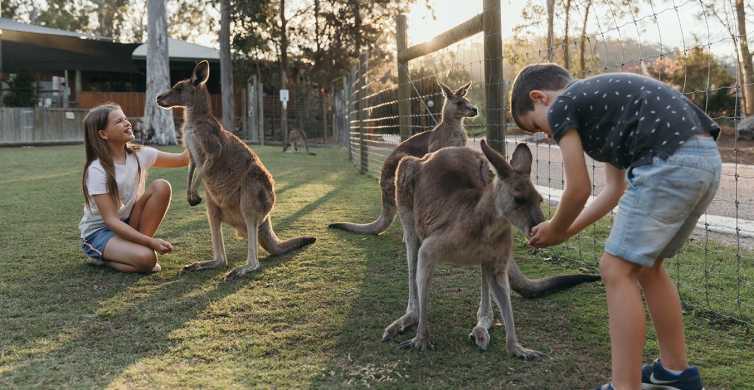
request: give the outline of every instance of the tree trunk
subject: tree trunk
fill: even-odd
[[[156,96],[170,88],[169,58],[168,51],[167,18],[166,13],[165,0],[148,0],[148,44],[146,61],[147,71],[147,81],[145,99],[144,118],[143,123],[147,142],[160,145],[171,145],[176,143],[176,134],[172,111],[166,110],[158,107],[155,102]]]
[[[590,8],[592,4],[592,0],[587,0],[585,7],[585,11],[582,25],[582,29],[580,41],[579,61],[580,63],[580,77],[583,78],[586,76],[586,39],[587,41],[586,31],[588,23],[588,19]]]
[[[564,62],[564,67],[570,71],[570,55],[569,28],[570,16],[571,0],[565,0],[565,27],[563,44]]]
[[[285,17],[285,0],[280,0],[280,32],[281,36],[280,43],[280,67],[281,89],[287,89],[288,84],[287,71],[287,61],[288,63],[287,54],[288,45],[287,26],[287,21]],[[281,130],[284,144],[287,144],[288,139],[287,106],[281,104]],[[289,92],[289,98],[292,102],[292,97]]]
[[[553,29],[554,21],[554,10],[555,0],[547,0],[547,11],[548,15],[547,34],[547,62],[554,62],[554,33]]]
[[[220,45],[221,84],[222,102],[222,120],[224,128],[229,131],[235,132],[235,118],[233,82],[233,69],[230,48],[230,0],[222,0],[221,5]]]
[[[744,0],[736,0],[736,9],[739,38],[739,47],[741,66],[743,69],[742,89],[744,98],[744,111],[746,115],[754,115],[754,67],[752,61],[752,55],[748,48],[748,44],[746,26],[746,18],[744,4]]]

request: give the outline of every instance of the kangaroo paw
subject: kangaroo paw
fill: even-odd
[[[195,194],[191,194],[189,195],[188,196],[188,202],[190,206],[194,206],[199,204],[202,200],[202,198]]]
[[[183,267],[183,271],[188,271],[190,272],[217,268],[225,265],[225,261],[221,260],[212,260],[208,261],[196,262]]]
[[[256,266],[246,266],[237,268],[226,274],[225,279],[226,282],[230,282],[235,281],[243,277],[247,274],[252,272],[260,268],[260,265],[257,264]]]
[[[545,355],[544,353],[531,349],[525,348],[519,344],[517,344],[512,347],[508,347],[509,353],[515,356],[525,360],[536,360],[544,357]]]
[[[418,321],[418,319],[415,313],[407,313],[386,327],[383,333],[382,341],[386,342],[390,340],[399,334],[403,333],[408,329],[416,325]]]
[[[469,335],[469,338],[474,340],[475,343],[481,351],[486,351],[490,341],[490,335],[488,329],[484,327],[475,326]]]

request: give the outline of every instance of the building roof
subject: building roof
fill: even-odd
[[[133,60],[142,61],[146,59],[147,43],[116,43],[111,38],[24,23],[5,18],[0,18],[0,27],[1,55],[0,72],[16,72],[21,70],[40,71],[51,71],[67,69],[98,71],[133,72],[138,71],[138,64]],[[204,59],[212,61],[219,61],[219,50],[170,38],[168,39],[169,57],[171,61],[188,62]]]
[[[169,58],[175,60],[193,61],[202,59],[219,61],[219,50],[212,48],[191,43],[171,38],[168,38],[168,44]],[[147,51],[147,44],[145,43],[136,48],[133,52],[133,59],[145,59]]]
[[[6,18],[0,18],[0,30],[4,30],[22,32],[26,32],[51,35],[74,37],[81,39],[90,39],[112,41],[112,38],[83,33],[75,32],[59,29],[25,23]]]

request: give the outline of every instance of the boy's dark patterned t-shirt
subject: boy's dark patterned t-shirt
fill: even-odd
[[[665,159],[671,155],[693,135],[709,132],[716,139],[719,133],[719,126],[698,107],[682,94],[663,83],[648,77],[629,73],[612,73],[572,82],[554,102],[548,111],[548,118],[554,139],[559,142],[567,130],[574,129],[578,131],[585,152],[595,160],[609,163],[621,169],[651,163],[654,156]]]

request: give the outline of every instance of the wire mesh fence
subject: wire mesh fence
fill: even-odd
[[[648,1],[644,3],[583,0],[568,2],[570,9],[560,10],[554,30],[561,32],[557,40],[548,44],[542,30],[522,30],[512,36],[495,35],[503,41],[503,78],[495,79],[485,72],[485,53],[482,39],[487,31],[408,62],[410,113],[407,117],[410,134],[432,129],[441,119],[443,97],[438,80],[455,89],[468,81],[474,83],[468,97],[480,110],[478,117],[465,121],[470,148],[478,148],[479,141],[487,135],[488,117],[500,118],[503,126],[508,110],[507,103],[488,108],[485,90],[490,86],[504,90],[506,96],[513,77],[520,68],[529,63],[552,61],[567,66],[575,76],[586,77],[608,72],[642,73],[669,84],[703,109],[722,129],[718,144],[724,161],[720,189],[682,253],[667,264],[686,306],[720,319],[754,325],[754,139],[751,134],[754,123],[744,101],[745,91],[754,89],[743,60],[742,39],[746,39],[737,23],[735,4],[731,1],[687,0]],[[359,68],[355,68],[339,93],[344,99],[343,122],[346,126],[348,156],[362,172],[378,178],[384,160],[401,141],[398,79],[396,62],[388,63],[364,54]],[[509,124],[502,140],[509,155],[517,143],[527,142],[533,154],[532,180],[547,202],[546,208],[552,213],[566,184],[559,147],[548,139],[524,133]],[[544,259],[573,262],[593,270],[597,266],[613,213],[565,243],[541,252]],[[604,164],[588,159],[593,198],[604,188]],[[562,33],[572,18],[568,32],[576,34],[567,39]]]

